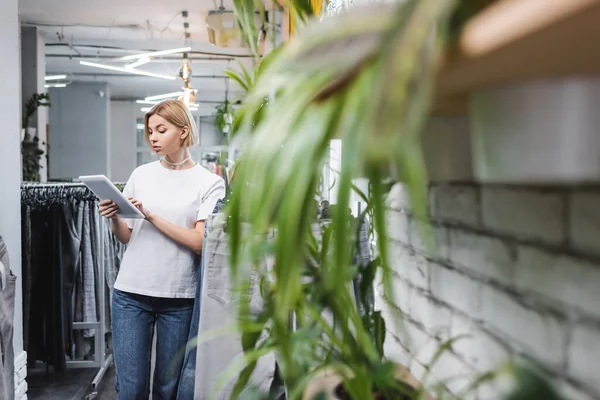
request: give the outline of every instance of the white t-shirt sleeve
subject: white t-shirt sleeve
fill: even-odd
[[[201,204],[199,208],[197,217],[197,221],[201,221],[206,220],[208,216],[212,213],[216,204],[219,199],[223,199],[226,193],[226,189],[224,180],[220,177],[217,176],[213,183],[209,187],[202,197]]]
[[[124,194],[126,198],[130,197],[134,197],[135,198],[134,188],[135,174],[135,169],[134,171],[128,180],[124,188],[122,193]],[[127,225],[130,229],[133,229],[134,224],[135,220],[128,218],[122,218],[122,219]]]

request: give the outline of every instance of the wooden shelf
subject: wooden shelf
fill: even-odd
[[[502,84],[578,75],[600,75],[600,0],[498,0],[470,20],[457,41],[448,51],[443,60],[438,77],[435,114],[459,114],[465,112],[468,93],[474,89]]]

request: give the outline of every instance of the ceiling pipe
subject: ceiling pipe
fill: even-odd
[[[155,49],[138,49],[134,50],[110,46],[90,45],[82,45],[63,43],[46,43],[45,47],[65,47],[71,49],[84,49],[92,51],[121,52],[128,53],[137,52],[135,53],[159,51]],[[201,51],[193,50],[187,53],[190,55],[204,55],[220,57],[247,58],[254,58],[254,55],[248,53],[244,54],[218,53],[220,52]]]
[[[110,98],[113,101],[120,101],[133,102],[135,103],[138,99],[139,101],[139,97],[124,97],[114,96]],[[204,104],[222,104],[226,101],[224,99],[220,101],[214,100],[196,100],[195,103]],[[238,101],[232,104],[237,105],[241,104],[241,101]]]
[[[106,59],[111,60],[115,60],[115,58],[111,56],[89,55],[82,55],[60,54],[46,54],[46,58],[62,58],[75,60],[82,59],[91,59],[102,60]],[[232,57],[227,58],[223,57],[212,57],[208,56],[206,57],[188,57],[189,60],[194,61],[232,61],[236,59]],[[176,58],[174,57],[169,57],[167,58],[155,59],[154,62],[176,62],[181,63],[182,60],[181,57]]]
[[[121,77],[130,79],[136,77],[146,77],[141,75],[136,75],[113,73],[89,73],[71,72],[68,73],[69,77],[97,77],[101,78],[108,77]],[[193,75],[192,77],[196,79],[222,79],[226,80],[231,79],[227,76],[223,75]]]

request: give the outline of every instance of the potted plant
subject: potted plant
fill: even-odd
[[[34,115],[39,107],[51,107],[49,95],[48,93],[34,93],[25,105],[22,115],[22,140],[29,141],[36,136],[36,131],[34,127],[30,127],[31,120]]]
[[[50,107],[51,105],[48,93],[34,93],[25,105],[22,117],[22,143],[21,147],[22,155],[22,172],[24,181],[40,181],[40,175],[39,171],[40,167],[40,158],[44,153],[39,147],[39,138],[36,134],[35,128],[30,127],[31,119],[39,107]]]
[[[225,102],[217,106],[213,115],[215,128],[225,136],[229,135],[231,131],[231,126],[233,122],[233,116],[234,111],[231,103],[226,99]]]
[[[244,140],[245,146],[227,206],[229,239],[232,253],[232,284],[242,296],[258,275],[265,308],[259,315],[251,315],[248,304],[239,300],[239,319],[247,365],[239,376],[232,398],[239,395],[248,382],[258,358],[270,352],[276,352],[288,399],[392,399],[425,396],[423,387],[404,368],[385,359],[383,348],[387,323],[377,311],[359,306],[365,299],[359,295],[356,302],[350,285],[360,273],[363,296],[372,288],[376,276],[380,276],[387,299],[394,301],[391,285],[384,198],[391,171],[407,185],[414,212],[420,220],[426,219],[426,173],[419,132],[429,113],[435,74],[442,50],[466,17],[455,14],[455,2],[450,0],[409,0],[398,4],[381,4],[352,8],[348,12],[303,28],[301,36],[277,49],[261,70],[236,116],[234,133]],[[377,236],[378,260],[358,270],[352,262],[355,247],[356,219],[347,212],[356,177],[368,177],[370,186],[368,196],[362,192]],[[330,212],[331,221],[314,232],[315,196],[330,142],[334,138],[342,138],[343,154],[336,208]],[[268,255],[275,259],[272,268],[264,271],[256,260]],[[250,7],[236,7],[242,29],[246,29],[244,10]],[[432,362],[452,346],[453,339],[440,346]],[[306,2],[294,1],[291,5],[301,14]],[[272,240],[268,234],[274,228],[278,234]]]

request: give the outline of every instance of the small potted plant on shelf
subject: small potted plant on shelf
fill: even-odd
[[[39,147],[39,138],[34,127],[30,127],[31,120],[35,113],[39,107],[50,107],[51,105],[48,93],[34,93],[25,105],[22,117],[22,144],[21,142],[23,177],[23,181],[40,181],[40,175],[39,171],[40,167],[40,158],[44,153]]]
[[[213,115],[215,128],[221,133],[227,137],[231,132],[231,128],[233,121],[234,115],[234,111],[231,103],[226,99],[225,102],[217,106]]]

